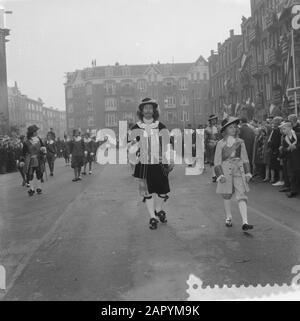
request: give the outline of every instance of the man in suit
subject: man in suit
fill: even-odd
[[[300,186],[300,133],[296,133],[293,129],[293,124],[290,122],[284,122],[280,127],[284,136],[282,143],[282,154],[286,157],[287,161],[287,169],[290,182],[290,192],[286,195],[290,198],[297,196],[299,194]]]
[[[255,133],[253,129],[251,128],[250,127],[246,118],[244,117],[242,118],[241,119],[241,125],[240,127],[239,136],[245,143],[246,148],[249,159],[251,160],[253,159],[253,152],[255,137]],[[250,165],[251,169],[251,173],[253,168],[252,164],[252,161],[251,161]]]

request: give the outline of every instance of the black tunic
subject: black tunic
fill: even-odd
[[[154,193],[164,195],[169,193],[170,191],[168,175],[165,171],[163,163],[155,164],[143,164],[140,162],[135,165],[134,177],[146,180],[147,187],[149,195]],[[166,128],[166,126],[159,122],[158,127],[159,131]],[[136,129],[140,129],[137,123],[132,129],[132,130]],[[136,137],[137,141],[139,141],[141,137]]]

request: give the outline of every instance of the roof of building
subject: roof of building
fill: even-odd
[[[73,83],[80,76],[82,80],[86,80],[89,78],[107,78],[107,69],[110,69],[111,75],[113,77],[131,78],[132,77],[141,77],[152,71],[152,72],[160,74],[166,77],[168,76],[183,75],[187,74],[191,71],[194,66],[201,64],[207,67],[208,63],[206,59],[201,55],[194,63],[162,63],[138,65],[121,65],[117,63],[115,65],[107,66],[99,66],[87,68],[73,72],[69,72],[66,74],[67,78],[67,83]]]

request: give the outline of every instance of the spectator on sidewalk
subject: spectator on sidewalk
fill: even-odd
[[[282,147],[282,153],[286,155],[287,163],[287,169],[290,182],[290,192],[286,195],[290,198],[294,197],[299,194],[300,184],[300,133],[296,133],[293,129],[293,124],[290,122],[284,122],[281,126],[284,136]]]
[[[281,132],[279,127],[282,121],[282,117],[275,117],[272,122],[272,131],[268,141],[269,149],[270,147],[270,161],[271,179],[271,183],[273,186],[280,187],[284,185],[283,176],[282,166],[281,166],[279,158],[279,149],[281,145]]]
[[[252,162],[253,156],[253,152],[255,136],[254,130],[249,126],[247,118],[243,117],[241,119],[241,123],[239,131],[239,137],[244,141],[249,159],[250,161],[251,173],[253,170],[253,166]]]
[[[288,116],[288,121],[291,122],[293,129],[296,132],[300,132],[300,124],[298,118],[296,114],[293,114]]]

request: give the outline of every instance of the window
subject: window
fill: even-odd
[[[207,73],[203,73],[203,79],[206,80],[207,80]]]
[[[105,93],[108,94],[112,95],[116,93],[116,84],[113,82],[106,82],[105,85]]]
[[[122,70],[123,76],[129,76],[130,74],[130,70],[128,66],[124,66]]]
[[[181,114],[180,115],[180,120],[184,122],[191,120],[189,118],[189,112],[185,110],[182,110]]]
[[[94,117],[90,116],[88,118],[88,127],[94,127]]]
[[[93,111],[93,105],[92,100],[89,99],[87,102],[87,111]]]
[[[168,78],[164,80],[164,85],[168,87],[170,87],[174,85],[174,80],[172,78]]]
[[[131,90],[132,88],[132,82],[130,80],[126,80],[122,82],[122,89],[127,92]]]
[[[147,84],[146,80],[142,79],[140,80],[138,80],[137,85],[139,91],[144,92],[145,92],[147,88]]]
[[[69,103],[67,106],[67,112],[69,113],[73,113],[74,112],[73,103]]]
[[[187,90],[188,88],[188,80],[185,78],[183,78],[179,80],[179,89],[182,90]]]
[[[112,77],[113,75],[113,68],[111,67],[106,67],[105,70],[105,77]]]
[[[69,118],[69,128],[74,128],[75,127],[74,124],[74,119],[73,118]]]
[[[176,102],[175,97],[171,96],[167,96],[165,99],[165,108],[176,108]]]
[[[189,104],[188,97],[186,95],[182,95],[180,100],[180,104],[181,106],[185,106]]]
[[[105,101],[105,110],[108,111],[113,111],[117,110],[117,100],[114,98],[113,98],[109,97],[111,98],[106,98]]]
[[[177,112],[175,111],[167,111],[165,114],[165,121],[171,124],[173,124],[177,123]]]
[[[67,99],[72,99],[73,97],[73,92],[72,88],[67,88],[66,93]]]
[[[135,120],[134,113],[130,112],[126,112],[123,114],[123,118],[124,120],[133,121]]]
[[[91,83],[88,83],[86,86],[86,95],[92,95],[93,87]]]
[[[105,116],[105,124],[108,128],[109,127],[117,126],[117,118],[115,113],[107,113]]]

